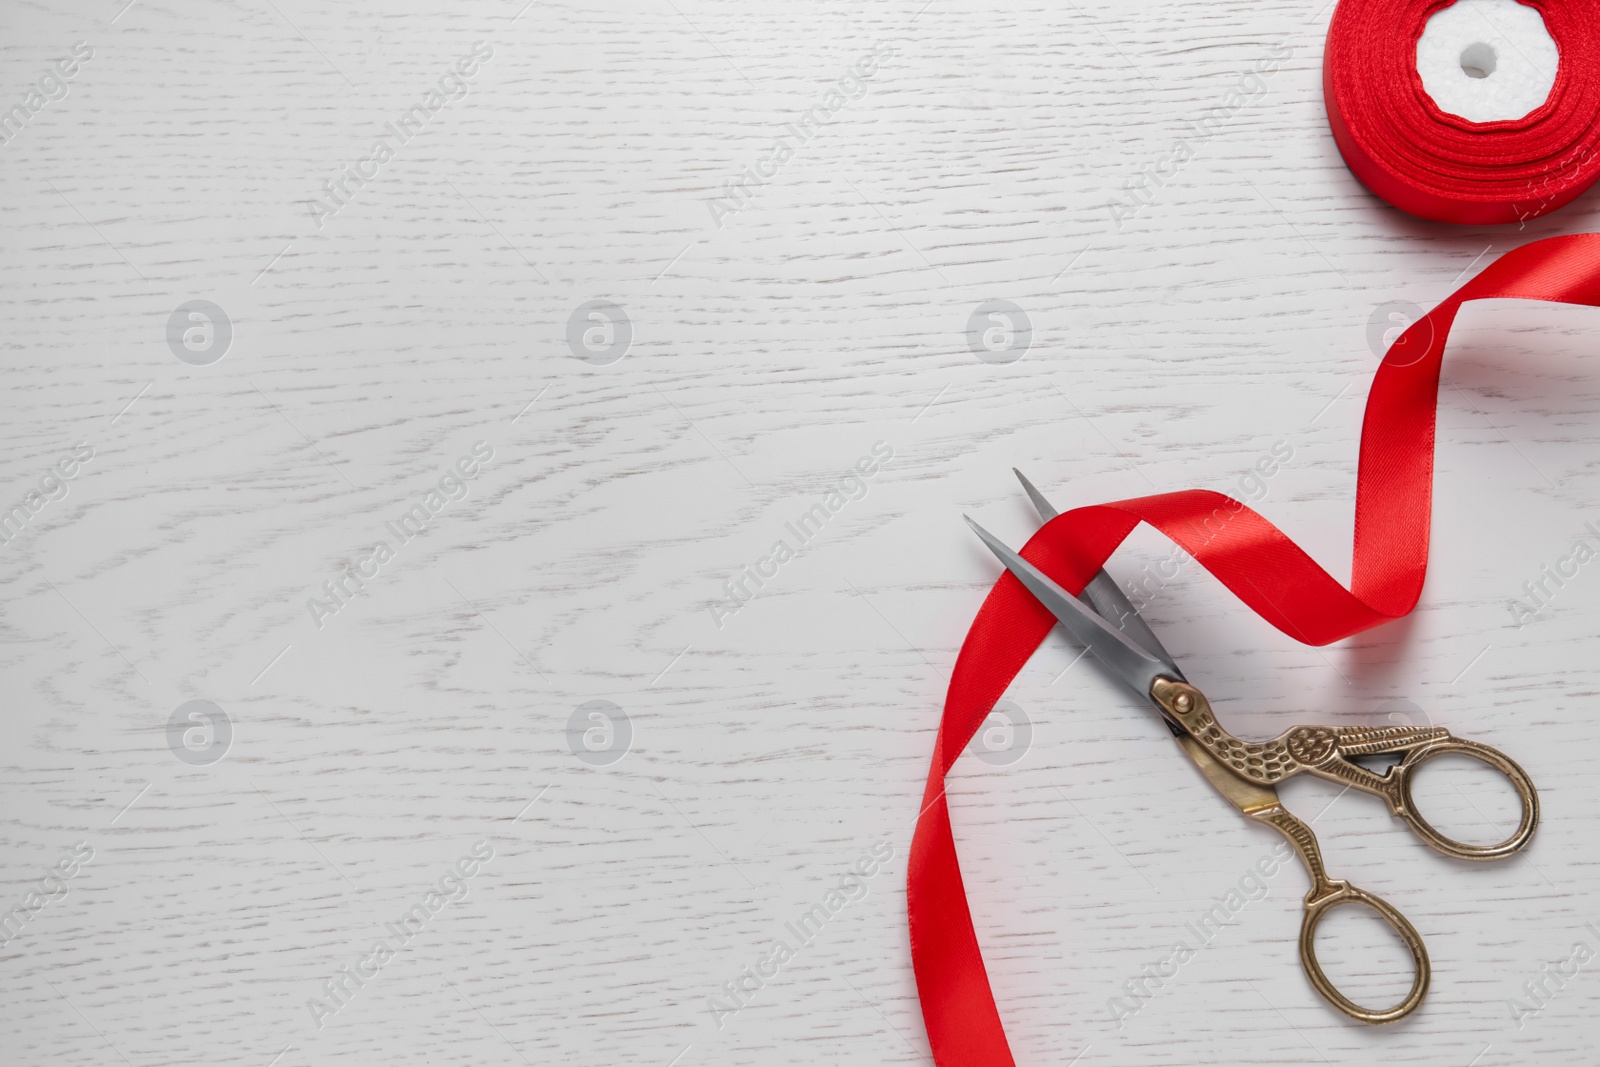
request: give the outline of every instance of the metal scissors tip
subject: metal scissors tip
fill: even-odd
[[[1183,678],[1174,663],[1152,655],[969,517],[963,514],[964,519],[1011,573],[1083,644],[1143,698],[1150,700],[1151,685],[1157,677]]]
[[[1018,468],[1012,467],[1013,472],[1021,484],[1038,514],[1042,520],[1048,521],[1054,518],[1059,514],[1057,510]]]

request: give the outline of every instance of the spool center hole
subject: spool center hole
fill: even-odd
[[[1551,102],[1562,55],[1540,11],[1562,5],[1534,0],[1430,0],[1410,7],[1432,11],[1415,45],[1416,70],[1426,94],[1440,111],[1476,124],[1520,120]]]
[[[1460,67],[1469,78],[1484,79],[1495,72],[1497,64],[1497,56],[1493,47],[1483,42],[1477,42],[1467,46],[1460,55]]]

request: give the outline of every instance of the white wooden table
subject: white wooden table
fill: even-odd
[[[1021,466],[1063,507],[1189,486],[1229,490],[1274,445],[1291,451],[1256,506],[1334,571],[1347,574],[1358,429],[1370,374],[1369,319],[1391,300],[1427,306],[1514,244],[1597,225],[1595,195],[1519,231],[1456,229],[1406,218],[1364,193],[1340,162],[1321,111],[1320,56],[1329,10],[1307,0],[999,5],[943,0],[844,5],[638,0],[601,9],[556,0],[423,4],[73,0],[0,12],[1,105],[28,104],[0,150],[6,396],[0,506],[25,509],[1,555],[3,906],[26,914],[0,952],[0,1059],[9,1064],[928,1064],[905,935],[904,862],[954,652],[997,568],[959,514],[1020,542],[1034,521],[1008,470]],[[1498,1064],[1593,1061],[1600,977],[1585,968],[1519,1023],[1508,1002],[1595,933],[1595,639],[1600,567],[1586,568],[1521,628],[1507,605],[1599,517],[1597,311],[1497,302],[1463,312],[1442,384],[1433,568],[1415,616],[1329,649],[1304,648],[1266,626],[1192,563],[1157,591],[1146,614],[1239,733],[1420,715],[1511,752],[1540,784],[1545,818],[1534,846],[1513,861],[1470,869],[1430,854],[1369,799],[1298,781],[1284,795],[1319,831],[1332,869],[1400,906],[1428,940],[1436,973],[1430,1001],[1402,1026],[1367,1030],[1326,1009],[1300,974],[1293,946],[1304,876],[1292,867],[1120,1027],[1107,1005],[1272,849],[1273,839],[1212,799],[1133,700],[1054,636],[1011,689],[1032,739],[1016,761],[963,759],[949,783],[965,878],[1019,1064]],[[875,848],[889,855],[853,900],[735,1013],[711,1004]],[[1217,107],[1227,112],[1185,165],[1119,225],[1107,205]],[[770,552],[836,486],[851,495],[790,560]],[[968,344],[968,318],[997,299],[1023,309],[1032,332],[1002,314],[985,359]],[[1142,530],[1111,564],[1131,584],[1171,548]],[[715,608],[748,564],[769,574],[735,615]],[[1273,54],[1288,57],[1234,108],[1229,93]],[[1384,987],[1353,950],[1340,956],[1356,990]],[[878,441],[893,456],[857,485],[847,478]]]

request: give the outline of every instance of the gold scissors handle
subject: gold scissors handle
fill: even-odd
[[[1430,984],[1431,965],[1420,935],[1404,916],[1382,899],[1344,881],[1328,878],[1316,837],[1311,828],[1281,806],[1275,789],[1238,776],[1192,735],[1177,736],[1177,743],[1218,791],[1247,817],[1275,828],[1289,840],[1306,868],[1312,884],[1304,900],[1305,911],[1299,938],[1299,952],[1302,965],[1315,990],[1334,1007],[1354,1019],[1371,1024],[1391,1023],[1411,1013],[1422,1001]],[[1337,906],[1353,904],[1372,909],[1394,930],[1410,951],[1415,969],[1411,989],[1399,1003],[1382,1011],[1364,1008],[1343,995],[1324,972],[1315,952],[1315,934],[1323,918]]]
[[[1539,814],[1537,793],[1526,772],[1506,755],[1489,746],[1448,735],[1444,738],[1427,742],[1409,750],[1401,762],[1382,775],[1376,775],[1354,764],[1347,765],[1376,780],[1370,783],[1350,781],[1356,787],[1383,797],[1393,814],[1405,820],[1415,834],[1436,851],[1460,859],[1476,861],[1494,860],[1514,854],[1528,843],[1537,825]],[[1507,839],[1497,844],[1482,846],[1456,841],[1439,832],[1418,812],[1411,793],[1413,775],[1427,761],[1446,754],[1463,755],[1483,762],[1505,775],[1518,795],[1521,809],[1518,828]]]
[[[1326,874],[1316,839],[1309,826],[1278,805],[1247,815],[1275,828],[1291,842],[1306,867],[1312,884],[1304,900],[1305,912],[1299,938],[1299,955],[1306,974],[1317,992],[1341,1012],[1359,1021],[1374,1024],[1392,1023],[1411,1013],[1423,1000],[1431,979],[1431,965],[1420,935],[1404,916],[1383,899]],[[1415,968],[1411,989],[1399,1003],[1385,1010],[1364,1009],[1343,995],[1323,971],[1316,954],[1315,933],[1322,919],[1336,907],[1352,904],[1366,906],[1382,918],[1398,935],[1410,951]]]
[[[1153,683],[1150,696],[1235,775],[1262,785],[1271,785],[1304,771],[1383,798],[1392,813],[1401,818],[1422,841],[1443,854],[1464,860],[1487,861],[1512,855],[1527,845],[1538,823],[1539,810],[1536,790],[1526,772],[1507,756],[1490,746],[1454,737],[1443,727],[1294,727],[1269,741],[1249,742],[1236,738],[1219,725],[1204,695],[1185,683],[1163,678]],[[1420,814],[1412,795],[1412,779],[1423,764],[1446,754],[1462,755],[1481,761],[1505,775],[1520,799],[1521,814],[1518,827],[1508,838],[1494,845],[1476,845],[1453,840],[1436,829]],[[1404,753],[1403,760],[1379,774],[1355,763],[1352,756]]]

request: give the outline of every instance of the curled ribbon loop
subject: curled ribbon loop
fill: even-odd
[[[1153,526],[1193,556],[1257,614],[1297,641],[1325,645],[1407,614],[1420,598],[1428,557],[1437,390],[1444,347],[1461,303],[1476,299],[1511,297],[1600,307],[1600,234],[1577,234],[1534,242],[1501,256],[1398,337],[1379,366],[1368,397],[1360,444],[1351,588],[1346,589],[1283,533],[1243,503],[1213,491],[1188,490],[1078,508],[1044,524],[1020,553],[1072,592],[1078,593],[1140,521]],[[952,673],[908,866],[908,920],[913,963],[929,1039],[938,1067],[1013,1067],[1012,1058],[986,972],[964,890],[945,795],[945,777],[996,702],[1056,621],[1008,572],[992,588],[968,631]]]

